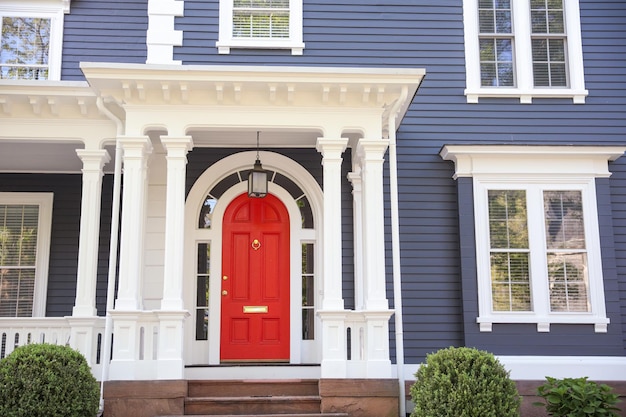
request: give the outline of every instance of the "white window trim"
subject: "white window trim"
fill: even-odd
[[[610,320],[606,315],[595,183],[595,178],[609,178],[608,162],[619,158],[626,150],[622,147],[564,146],[445,146],[440,153],[443,159],[455,161],[456,167],[455,177],[473,177],[475,220],[477,275],[479,311],[477,322],[482,332],[491,332],[493,323],[536,323],[538,332],[549,332],[551,323],[593,324],[596,332],[605,333]],[[591,311],[587,313],[554,313],[549,311],[547,280],[541,264],[531,267],[532,301],[534,312],[493,312],[492,307],[490,272],[487,193],[488,189],[532,189],[536,191],[544,189],[573,189],[582,191],[586,245],[588,260],[589,295],[591,304]],[[529,222],[529,238],[545,242],[543,221],[533,223]],[[529,204],[529,219],[532,215],[533,206]]]
[[[521,104],[531,104],[533,98],[571,98],[574,104],[584,104],[588,92],[585,88],[579,4],[579,0],[564,0],[566,28],[567,62],[569,87],[534,87],[532,73],[532,57],[530,23],[530,11],[529,0],[515,0],[511,2],[514,33],[514,58],[516,86],[511,88],[493,87],[482,87],[480,79],[480,60],[478,18],[478,0],[463,0],[463,10],[465,45],[466,73],[466,88],[465,93],[468,103],[477,103],[480,97],[519,98]]]
[[[53,193],[33,193],[11,192],[0,192],[0,203],[10,205],[26,204],[39,206],[39,211],[37,241],[35,284],[33,302],[33,317],[45,317],[47,290],[50,247],[52,218]]]
[[[48,66],[48,80],[57,81],[61,79],[62,50],[63,38],[64,14],[69,13],[70,5],[70,0],[21,0],[17,1],[4,2],[0,4],[0,16],[21,17],[46,18],[51,19],[49,59]]]
[[[233,38],[232,33],[233,29],[232,25],[233,15],[233,0],[220,0],[219,9],[219,39],[216,43],[219,54],[229,54],[231,48],[252,49],[291,49],[292,55],[302,55],[305,45],[303,42],[303,11],[302,0],[290,0],[290,37],[285,39],[269,39]]]

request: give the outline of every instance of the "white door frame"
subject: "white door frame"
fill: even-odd
[[[201,229],[197,227],[201,207],[209,191],[225,177],[241,170],[250,169],[256,156],[255,151],[245,151],[227,157],[210,166],[195,182],[187,197],[185,207],[185,239],[184,282],[183,287],[185,308],[192,313],[185,325],[185,364],[220,364],[221,266],[222,242],[222,219],[227,206],[239,195],[247,191],[247,181],[240,182],[223,193],[215,205],[212,216],[211,229]],[[323,197],[321,188],[309,172],[296,162],[282,155],[271,152],[260,152],[260,157],[266,170],[275,171],[288,177],[301,187],[306,195],[312,210],[315,229],[302,229],[300,210],[291,194],[276,184],[270,182],[269,191],[281,200],[289,212],[290,222],[290,256],[291,262],[290,273],[291,277],[290,288],[290,364],[319,363],[321,357],[318,319],[316,319],[315,339],[310,341],[302,341],[302,308],[301,304],[302,288],[301,243],[315,243],[315,280],[316,296],[315,305],[319,306],[321,302],[321,263],[320,248],[322,240],[321,231]],[[209,312],[208,341],[195,341],[196,245],[201,242],[205,242],[211,244]]]

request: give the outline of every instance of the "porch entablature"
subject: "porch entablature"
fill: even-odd
[[[140,135],[155,129],[166,129],[169,135],[179,136],[189,134],[195,129],[214,128],[245,128],[308,129],[321,131],[323,137],[339,137],[347,132],[358,132],[361,137],[381,137],[390,116],[389,109],[393,107],[402,119],[425,73],[423,69],[404,69],[254,66],[181,66],[132,64],[82,63],[81,67],[90,84],[99,96],[115,102],[123,112],[127,135]]]

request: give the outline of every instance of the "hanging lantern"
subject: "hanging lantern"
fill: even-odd
[[[263,169],[260,159],[259,154],[259,132],[257,132],[257,153],[256,160],[254,164],[253,168],[250,172],[248,178],[248,196],[252,198],[261,198],[265,197],[268,193],[268,172]]]

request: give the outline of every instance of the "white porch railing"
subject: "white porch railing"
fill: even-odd
[[[92,369],[94,376],[99,379],[101,374],[101,367],[104,360],[103,344],[105,319],[100,317],[83,319],[74,317],[65,317],[61,318],[0,318],[0,359],[6,357],[18,347],[33,343],[46,343],[58,345],[68,345],[80,351],[84,355]],[[79,329],[83,330],[87,328],[88,332],[76,330]],[[89,351],[84,351],[87,346]],[[87,323],[82,323],[85,319]]]

